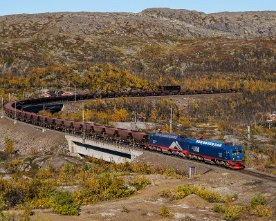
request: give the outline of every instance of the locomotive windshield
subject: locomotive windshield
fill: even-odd
[[[232,153],[234,155],[242,154],[242,150],[233,150]]]

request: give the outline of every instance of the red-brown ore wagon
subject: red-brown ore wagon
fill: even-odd
[[[118,131],[118,129],[114,127],[110,127],[106,126],[105,129],[107,137],[114,141],[115,140],[117,140],[119,136]]]
[[[119,137],[123,139],[124,140],[129,140],[132,136],[132,131],[130,130],[118,128],[118,133]]]
[[[93,127],[94,130],[97,135],[101,135],[105,134],[105,126],[101,125],[98,125],[94,124]]]
[[[39,115],[39,125],[43,127],[45,127],[46,116]]]
[[[74,124],[73,126],[74,122],[75,121],[69,120],[65,120],[64,122],[65,130],[66,132],[71,133],[74,131]]]
[[[53,119],[50,117],[46,116],[45,119],[45,127],[50,128],[54,127],[53,126]]]
[[[83,124],[80,122],[78,122],[74,121],[73,123],[74,133],[79,134],[83,132]]]
[[[65,127],[64,124],[64,119],[58,118],[53,118],[54,120],[54,124],[56,129],[58,130],[62,130],[63,131]]]
[[[86,123],[85,128],[86,126],[86,132],[87,136],[93,136],[94,132],[93,124],[91,123]]]
[[[110,127],[106,126],[105,129],[107,135],[111,137],[115,137],[118,136],[118,129],[114,127]]]
[[[26,116],[25,122],[26,121],[27,122],[31,122],[32,117],[32,113],[28,112],[27,111],[25,116]]]
[[[138,143],[143,143],[143,144],[147,142],[148,136],[148,134],[143,132],[137,131],[132,131],[132,136],[134,141]]]
[[[39,118],[37,114],[32,114],[31,120],[33,124],[38,125],[38,122]]]

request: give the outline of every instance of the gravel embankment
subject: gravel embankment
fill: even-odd
[[[59,153],[68,151],[67,143],[65,138],[62,134],[57,132],[51,131],[42,132],[42,130],[38,128],[33,127],[33,126],[18,122],[15,125],[13,121],[6,119],[0,119],[0,150],[3,150],[5,145],[4,139],[6,137],[10,139],[14,142],[15,150],[18,150],[19,153],[23,155],[38,153],[40,154],[49,153]]]

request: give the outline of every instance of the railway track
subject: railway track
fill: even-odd
[[[249,169],[246,169],[238,171],[243,174],[244,174],[255,177],[260,179],[267,180],[274,182],[276,182],[276,176],[271,174],[268,174],[253,170]]]
[[[153,97],[180,95],[184,95],[205,94],[210,94],[231,93],[237,93],[242,91],[238,89],[237,90],[229,89],[230,90],[226,90],[219,92],[215,91],[194,91],[192,92],[188,91],[185,93],[182,92],[170,94],[164,93],[155,94],[157,93],[149,94],[145,93],[137,94],[124,94],[121,96],[128,97],[149,97],[153,96]],[[48,99],[38,99],[22,101],[21,102],[25,103],[28,105],[33,105],[44,104],[60,102],[70,102],[75,101],[76,97],[72,96],[73,97],[56,97]],[[257,178],[271,181],[276,182],[276,176],[274,176],[256,171],[255,171],[247,169],[243,170],[239,170],[240,173],[252,176]],[[76,100],[80,100],[93,99],[96,97],[92,95],[78,95]],[[207,168],[213,167],[223,169],[226,171],[229,171],[229,169],[220,167],[218,166],[205,164]],[[28,122],[28,124],[32,124],[36,127],[38,128],[42,128],[44,127],[40,127],[33,122]],[[111,97],[107,95],[102,98],[115,98],[119,96],[115,96],[115,95]],[[179,158],[178,156],[170,155],[166,155],[169,157],[173,157],[174,159]],[[7,116],[8,119],[10,119],[14,120],[14,115],[10,115],[12,116]],[[57,131],[63,133],[65,133],[57,129],[52,129],[52,130]],[[203,164],[202,162],[197,162],[193,161],[193,162]],[[164,153],[157,152],[155,153],[162,154]],[[51,130],[51,129],[47,128],[47,130]],[[82,124],[81,121],[80,124]],[[17,110],[19,109],[14,109]]]
[[[193,161],[183,158],[181,158],[177,156],[166,154],[159,152],[149,150],[145,150],[143,151],[153,152],[157,155],[161,155],[174,160],[178,160],[185,161],[194,165],[203,166],[208,169],[208,171],[220,170],[218,171],[220,172],[224,172],[239,173],[253,177],[260,179],[269,181],[276,182],[276,176],[274,175],[264,173],[250,169],[244,168],[246,169],[235,171],[226,168],[215,165],[208,164],[200,161],[192,160]],[[37,129],[43,131],[45,130],[45,128],[34,125],[27,123],[19,121],[17,123],[23,124],[25,125],[32,126]],[[56,132],[61,134],[65,134],[65,133],[60,131],[49,129],[47,127],[47,130]],[[142,150],[139,148],[131,147],[128,145],[122,145],[122,147],[129,148],[137,149]],[[6,116],[4,118],[13,121],[15,120]],[[82,137],[80,136],[74,135],[74,136],[78,137]],[[89,137],[85,139],[89,140]],[[103,142],[107,142],[109,141],[105,141]],[[112,144],[111,141],[110,144]]]
[[[227,172],[231,172],[235,173],[237,172],[243,174],[260,179],[269,181],[276,182],[276,177],[275,175],[269,174],[254,170],[245,168],[246,169],[234,171],[229,169],[230,168],[221,167],[217,165],[210,164],[199,161],[193,160],[193,161],[183,158],[181,158],[177,156],[165,154],[166,156],[167,157],[175,159],[179,159],[184,160],[188,162],[193,162],[193,164],[202,165],[210,170],[212,170],[219,169],[220,171]],[[164,153],[159,152],[155,152],[155,153],[160,155],[164,155]]]

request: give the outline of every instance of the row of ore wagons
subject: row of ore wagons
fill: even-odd
[[[15,116],[18,120],[35,125],[65,132],[72,133],[78,135],[85,133],[87,137],[91,136],[92,137],[104,137],[109,138],[115,140],[121,140],[126,142],[133,143],[141,145],[145,145],[148,138],[148,134],[143,132],[113,127],[107,126],[91,123],[85,123],[69,120],[61,118],[55,118],[36,114],[19,110],[16,110],[16,116],[15,113],[15,109],[11,105],[7,104],[5,107],[5,111],[8,117],[15,118]]]

